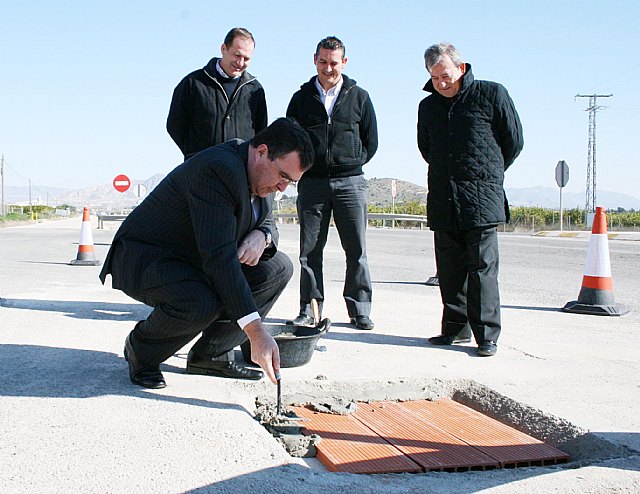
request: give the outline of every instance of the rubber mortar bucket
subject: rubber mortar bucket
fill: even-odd
[[[284,368],[301,366],[307,364],[311,359],[317,343],[320,338],[329,331],[331,325],[331,321],[325,317],[317,326],[313,327],[298,326],[286,324],[264,324],[265,328],[274,338],[279,348],[281,368]],[[254,364],[251,359],[251,348],[250,343],[248,340],[241,345],[242,354],[245,361],[250,364]]]

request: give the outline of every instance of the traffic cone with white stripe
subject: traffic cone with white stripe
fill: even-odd
[[[594,219],[586,260],[582,285],[577,301],[567,302],[562,311],[574,313],[611,316],[620,316],[629,312],[627,307],[615,303],[613,294],[607,231],[606,215],[604,207],[597,207]]]
[[[85,207],[83,213],[83,217],[77,256],[76,260],[72,260],[68,263],[71,265],[96,266],[100,264],[100,261],[95,258],[94,246],[91,228],[89,208]]]

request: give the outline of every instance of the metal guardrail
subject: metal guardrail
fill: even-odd
[[[427,226],[427,217],[423,215],[395,214],[381,213],[368,213],[368,220],[383,220],[383,227],[385,221],[391,222],[392,227],[395,222],[415,222],[419,223],[420,229]]]
[[[103,229],[104,227],[104,222],[113,221],[124,221],[124,219],[128,216],[124,214],[117,215],[119,214],[97,214],[98,222],[98,229]]]
[[[387,220],[393,226],[395,222],[418,222],[420,229],[427,226],[427,217],[423,215],[395,214],[385,213],[368,213],[368,221],[377,220],[383,222],[383,228]],[[274,218],[279,219],[292,219],[295,224],[298,218],[297,213],[278,213],[274,212]]]
[[[371,221],[373,220],[382,221],[384,228],[385,222],[389,222],[393,228],[395,222],[415,222],[419,224],[420,229],[427,226],[427,217],[423,215],[393,214],[383,213],[368,213],[368,220]],[[124,214],[98,214],[98,229],[104,229],[104,222],[115,221],[123,221],[128,216]],[[274,219],[285,219],[292,220],[296,224],[298,217],[296,213],[278,213],[274,212]]]

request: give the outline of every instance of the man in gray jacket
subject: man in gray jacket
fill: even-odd
[[[267,126],[267,110],[264,90],[256,78],[246,71],[248,67],[255,48],[255,42],[251,33],[243,28],[234,28],[228,32],[221,47],[222,58],[212,58],[206,66],[187,75],[175,88],[167,121],[167,130],[184,155],[185,159],[202,150],[233,138],[248,140]]]
[[[427,48],[424,56],[426,68],[431,76],[423,90],[433,93],[420,102],[418,116],[418,147],[428,165],[428,187],[427,210],[429,225],[434,232],[436,262],[443,307],[441,335],[428,339],[432,344],[440,345],[469,342],[472,330],[481,356],[495,356],[501,326],[498,275],[499,259],[497,225],[508,221],[508,205],[503,187],[504,172],[514,161],[523,147],[522,127],[512,100],[503,86],[495,82],[474,80],[470,64],[466,63],[453,45],[442,43]]]

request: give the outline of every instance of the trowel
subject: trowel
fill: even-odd
[[[277,417],[281,417],[281,376],[279,372],[278,372],[276,378],[277,376],[277,402],[276,413]]]
[[[308,419],[303,418],[296,415],[292,412],[288,412],[293,415],[287,415],[282,412],[282,397],[281,378],[279,373],[276,375],[277,379],[277,395],[276,414],[273,419],[273,423],[280,423],[293,422],[308,421]]]
[[[317,328],[320,323],[320,314],[319,305],[316,299],[315,298],[311,300],[311,305],[312,315],[314,320],[314,324]]]
[[[279,371],[276,376],[277,382],[277,394],[276,415],[276,419],[281,420],[295,421],[304,420],[300,417],[291,417],[282,414],[282,381],[281,376]],[[314,320],[314,328],[318,328],[321,322],[320,319],[320,315],[319,304],[315,298],[311,300],[311,304],[312,316]]]

